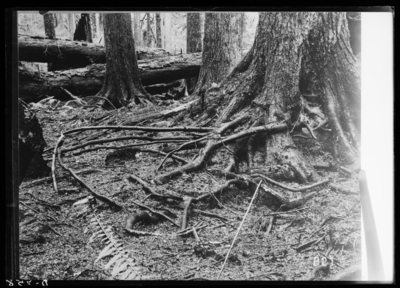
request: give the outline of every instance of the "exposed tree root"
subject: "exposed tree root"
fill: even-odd
[[[180,225],[178,224],[173,220],[169,217],[162,213],[154,210],[147,206],[142,204],[140,204],[132,200],[131,201],[131,202],[140,207],[148,210],[154,214],[158,215],[164,218],[173,224],[178,227],[180,227]]]
[[[73,170],[69,168],[62,162],[61,155],[63,153],[58,153],[58,161],[61,167],[70,173],[81,185],[85,188],[97,199],[110,205],[111,206],[113,206],[119,209],[121,209],[124,207],[120,204],[119,204],[116,202],[105,196],[101,195],[97,193],[81,179],[77,176]]]
[[[289,191],[296,192],[303,192],[309,189],[311,189],[329,182],[330,180],[331,179],[327,179],[317,183],[299,188],[293,188],[282,184],[268,177],[261,174],[259,174],[253,173],[255,174],[251,174],[251,176],[261,177],[263,179],[273,184]]]
[[[189,213],[191,204],[193,199],[192,197],[188,197],[187,201],[186,202],[182,217],[182,223],[181,230],[185,230],[187,228],[187,224],[189,219]]]

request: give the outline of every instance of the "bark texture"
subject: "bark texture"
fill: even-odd
[[[155,14],[156,18],[156,33],[157,45],[155,45],[159,48],[162,48],[162,39],[161,22],[161,17],[160,13],[157,13]]]
[[[202,52],[201,23],[201,13],[187,13],[187,34],[186,49],[186,53]],[[190,93],[191,95],[197,83],[197,76],[192,78],[186,78],[186,84],[189,95]]]
[[[70,39],[73,40],[75,31],[75,15],[72,13],[68,13],[68,21],[69,27]]]
[[[43,14],[45,33],[46,37],[47,37],[50,39],[52,39],[56,37],[55,30],[55,21],[54,14],[50,13]]]
[[[240,21],[243,13],[206,13],[205,20],[205,27],[203,47],[203,55],[202,66],[197,84],[194,90],[194,94],[203,95],[206,90],[210,87],[212,83],[220,83],[240,60],[241,58],[242,43],[240,35],[241,28]]]
[[[315,180],[317,176],[313,168],[298,150],[290,135],[293,125],[311,123],[313,129],[319,124],[313,122],[309,112],[311,108],[307,105],[306,96],[313,96],[315,102],[320,102],[326,115],[322,115],[320,121],[327,120],[333,131],[331,139],[326,139],[336,147],[337,157],[350,163],[357,157],[357,145],[359,137],[360,87],[359,69],[349,43],[349,32],[345,13],[321,13],[286,12],[282,13],[260,13],[259,21],[254,44],[248,53],[225,80],[217,87],[210,88],[206,95],[206,112],[195,120],[200,125],[218,114],[215,125],[220,125],[232,118],[248,115],[251,119],[244,125],[244,129],[274,123],[285,123],[288,128],[286,132],[273,134],[260,133],[242,140],[231,146],[235,156],[232,162],[248,161],[251,167],[257,167],[276,179],[294,180],[302,183]],[[199,115],[199,104],[189,112],[193,115]]]
[[[148,47],[152,47],[153,39],[151,24],[151,15],[150,13],[146,13],[147,26],[146,41],[147,41],[146,43]]]
[[[132,30],[131,16],[127,13],[111,13],[104,16],[104,30],[106,53],[106,75],[103,87],[97,95],[108,98],[113,105],[117,107],[125,106],[131,102],[138,104],[148,102],[148,96],[142,85],[139,73]]]

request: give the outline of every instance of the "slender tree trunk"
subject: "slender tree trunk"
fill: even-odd
[[[172,22],[171,21],[171,17],[172,13],[164,13],[164,39],[163,44],[164,42],[164,47],[167,51],[172,52],[171,33],[171,26]]]
[[[280,13],[260,13],[254,44],[247,54],[219,86],[209,89],[206,93],[206,110],[196,121],[198,125],[208,122],[214,115],[219,115],[214,125],[219,125],[236,117],[245,116],[247,120],[242,129],[267,125],[285,123],[287,131],[278,133],[259,133],[236,142],[231,148],[235,155],[227,169],[232,170],[241,161],[248,162],[249,166],[258,168],[274,178],[301,182],[313,181],[318,177],[313,168],[298,150],[290,135],[295,127],[305,127],[311,138],[312,134],[335,155],[337,160],[347,163],[357,161],[360,126],[360,71],[350,46],[348,25],[345,13],[327,13],[284,12]],[[328,122],[332,131],[311,131],[325,121]],[[188,110],[192,114],[197,115],[201,108],[199,104]],[[187,112],[176,118],[178,122],[188,116]],[[313,107],[309,107],[307,99],[313,102]],[[206,50],[206,41],[204,41],[204,54]],[[319,107],[320,112],[314,111]]]
[[[68,13],[68,19],[69,27],[70,39],[72,40],[74,39],[75,27],[75,15],[72,13]]]
[[[98,37],[96,22],[96,13],[91,13],[89,14],[90,18],[90,23],[92,39]]]
[[[147,39],[147,46],[150,47],[152,46],[153,41],[151,25],[151,20],[150,13],[146,13],[147,27],[147,31],[146,35]]]
[[[141,31],[140,22],[140,13],[133,13],[134,15],[134,36],[136,47],[142,47],[143,45],[142,35]]]
[[[54,14],[48,13],[47,12],[44,16],[43,14],[45,33],[46,37],[47,37],[51,39],[56,38],[55,29],[55,21]]]
[[[157,47],[160,48],[162,47],[162,40],[161,23],[161,18],[160,13],[156,13],[156,35],[157,43]]]
[[[133,102],[135,104],[148,102],[148,95],[145,91],[141,83],[136,54],[132,30],[131,17],[129,13],[111,13],[104,16],[104,30],[106,53],[106,77],[102,88],[97,95],[108,98],[116,107],[121,107]],[[107,106],[107,102],[104,102],[105,106]]]
[[[186,49],[186,53],[201,52],[202,50],[201,26],[201,13],[187,13],[187,34]],[[186,79],[186,84],[189,94],[192,94],[193,90],[197,83],[197,77],[196,77]]]
[[[194,94],[204,95],[205,91],[210,87],[213,82],[217,84],[222,81],[233,68],[240,60],[242,47],[241,34],[240,35],[242,13],[206,13],[205,20],[205,30],[203,46],[203,65],[200,72],[197,84],[194,90]]]

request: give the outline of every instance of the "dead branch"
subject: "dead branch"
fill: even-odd
[[[317,183],[299,188],[293,188],[282,184],[264,175],[256,173],[252,174],[251,175],[251,176],[260,177],[269,182],[277,186],[292,192],[302,192],[309,189],[314,188],[318,186],[322,185],[329,182],[330,180],[331,179],[327,179]]]
[[[303,126],[308,130],[311,135],[313,139],[317,140],[316,136],[314,135],[313,131],[310,126],[309,126],[307,122],[304,121],[300,124]]]
[[[315,239],[307,242],[295,248],[294,248],[297,252],[301,252],[300,251],[305,249],[313,245],[317,244],[323,240],[327,234],[326,232],[321,238]]]
[[[269,225],[266,232],[265,233],[265,237],[268,236],[272,228],[273,224],[275,220],[275,216],[276,217],[274,214],[273,216],[271,216]]]
[[[118,141],[129,140],[134,140],[132,139],[138,140],[157,141],[161,141],[182,140],[190,140],[190,138],[186,137],[165,137],[157,138],[142,136],[127,136],[123,137],[119,137],[107,139],[103,139],[90,141],[74,146],[67,148],[62,149],[60,153],[64,153],[82,148],[91,145]]]
[[[175,127],[170,128],[166,127],[165,128],[161,127],[156,127],[134,126],[91,126],[89,127],[82,127],[65,131],[64,134],[65,135],[71,134],[79,131],[96,130],[104,129],[113,130],[131,130],[151,132],[175,132],[179,131],[184,132],[202,132],[204,133],[214,131],[214,128],[210,127]]]
[[[137,182],[142,185],[144,191],[148,193],[153,196],[161,198],[171,198],[179,200],[183,200],[183,198],[178,196],[170,195],[166,195],[158,194],[158,193],[154,191],[154,189],[150,187],[148,183],[137,176],[133,174],[132,174],[127,177],[128,182],[129,181],[135,183]]]
[[[187,228],[189,209],[190,211],[190,206],[192,202],[193,198],[192,197],[188,197],[184,210],[182,216],[182,223],[181,230],[185,230]]]
[[[56,193],[58,193],[57,185],[56,181],[55,172],[55,161],[58,148],[59,145],[63,143],[62,140],[64,137],[63,133],[61,133],[60,137],[58,139],[54,148],[53,156],[52,157],[52,170],[53,186]]]
[[[78,177],[72,169],[67,167],[62,161],[61,157],[61,153],[58,153],[58,161],[61,167],[67,171],[84,187],[97,199],[110,205],[122,210],[123,206],[114,201],[107,197],[99,194],[97,193],[81,179]]]
[[[206,198],[211,196],[211,194],[215,195],[219,194],[223,192],[227,189],[229,188],[229,186],[233,184],[247,186],[242,180],[234,179],[230,180],[228,180],[225,184],[221,186],[215,191],[208,194],[204,194],[193,199],[193,202],[196,203],[200,201],[202,201]]]
[[[262,182],[262,180],[261,179],[257,187],[251,200],[247,210],[240,225],[232,242],[229,250],[225,258],[225,260],[219,274],[217,278],[218,281],[220,277],[223,271],[223,270],[228,258],[231,251],[238,235],[244,222],[247,215],[250,210],[251,206],[260,187]]]
[[[170,140],[168,141],[162,141],[146,142],[142,143],[125,145],[117,146],[98,146],[91,148],[86,149],[73,153],[74,156],[80,155],[89,152],[95,151],[101,149],[121,149],[134,147],[152,145],[156,144],[169,143],[179,143],[183,141],[181,140]],[[150,151],[141,150],[139,149],[138,151],[157,153],[159,154],[166,155],[167,153],[160,151],[153,150],[147,149]],[[182,158],[178,157],[179,156],[172,155],[171,158],[173,158],[182,162],[186,164],[188,162]]]
[[[145,205],[141,204],[138,203],[132,200],[131,202],[132,202],[136,205],[140,207],[148,210],[154,214],[158,215],[166,219],[170,222],[174,224],[175,226],[180,227],[180,225],[179,225],[174,221],[170,218],[164,214],[160,212],[156,211]]]

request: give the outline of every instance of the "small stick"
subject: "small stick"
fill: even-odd
[[[276,216],[272,216],[270,220],[269,226],[266,232],[265,231],[265,236],[268,236],[272,228],[272,226]]]
[[[54,152],[52,158],[52,170],[53,186],[56,193],[58,193],[57,185],[56,181],[55,172],[55,163],[58,146],[60,145],[60,143],[64,137],[64,135],[62,132],[59,138],[56,143],[55,147],[54,148]]]
[[[200,242],[200,240],[196,231],[195,227],[192,227],[193,233],[195,237],[197,242]]]
[[[317,183],[299,188],[293,188],[282,184],[268,177],[261,174],[255,173],[256,174],[251,174],[251,176],[260,177],[269,182],[277,186],[292,192],[302,192],[309,189],[316,187],[329,182],[330,180],[331,179],[327,179]]]
[[[181,230],[185,230],[187,227],[188,217],[190,206],[192,202],[193,198],[191,197],[189,197],[186,204],[183,212],[182,223]]]
[[[238,235],[245,220],[248,213],[260,187],[262,182],[262,180],[261,179],[257,187],[249,205],[241,223],[239,227],[233,240],[229,250],[225,258],[225,260],[222,267],[220,272],[217,278],[217,280],[219,280],[222,273],[225,265],[228,259],[230,253],[232,249]]]

